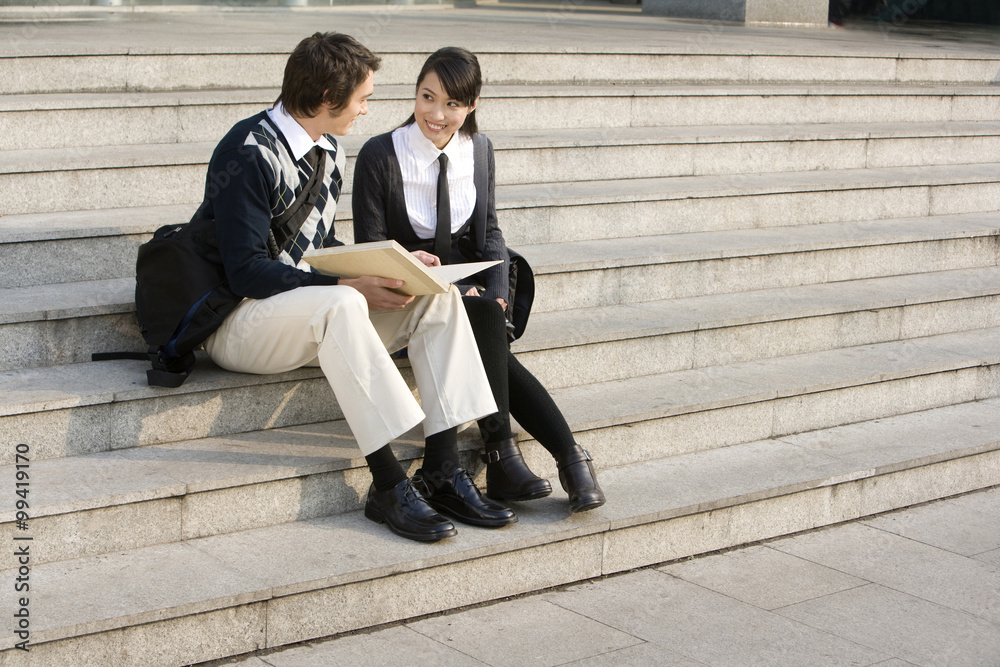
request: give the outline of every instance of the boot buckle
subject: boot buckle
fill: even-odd
[[[480,459],[485,463],[495,463],[501,460],[500,452],[496,450],[490,450],[483,454],[480,455]]]

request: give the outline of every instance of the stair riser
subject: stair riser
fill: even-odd
[[[766,82],[940,83],[993,84],[997,66],[996,60],[936,59],[897,57],[856,57],[748,55],[561,53],[478,53],[486,85],[559,82],[630,84],[685,82],[755,83]],[[287,53],[255,54],[177,54],[11,57],[0,59],[0,66],[9,73],[0,87],[0,94],[59,92],[85,92],[247,88],[280,86]],[[377,75],[377,85],[413,84],[427,53],[382,53],[383,65]]]
[[[600,470],[642,461],[650,461],[672,456],[789,435],[1000,396],[1000,366],[985,366],[904,378],[815,392],[801,392],[793,396],[715,407],[706,405],[699,411],[688,411],[625,425],[591,429],[581,428],[574,433],[577,442],[592,453]],[[541,476],[556,475],[555,463],[540,445],[532,441],[522,445],[528,465]]]
[[[138,247],[151,238],[151,233],[114,236],[100,236],[0,244],[0,288],[12,288],[78,281],[87,281],[134,277]],[[353,240],[353,225],[348,211],[334,221],[336,238],[348,241]],[[186,223],[198,206],[192,204],[177,214],[157,221],[154,226]],[[47,262],[39,262],[38,257],[47,257]]]
[[[1000,236],[984,236],[940,241],[905,243],[684,262],[668,263],[536,275],[536,291],[533,312],[549,312],[598,306],[638,303],[668,299],[764,289],[965,268],[996,266],[1000,260]]]
[[[0,371],[18,370],[91,361],[91,353],[115,351],[146,351],[146,345],[141,337],[134,312],[107,315],[0,325]]]
[[[996,97],[959,95],[921,96],[887,95],[881,96],[817,95],[770,95],[758,96],[737,94],[722,98],[714,96],[688,96],[633,97],[629,116],[633,124],[662,126],[675,125],[744,125],[812,123],[827,123],[981,121],[995,119],[998,101]],[[603,117],[611,110],[601,109],[597,117]]]
[[[661,200],[575,205],[544,205],[544,194],[535,202],[501,204],[498,214],[508,245],[515,248],[519,245],[683,233],[777,227],[994,211],[1000,209],[1000,183],[979,183],[901,187],[862,186],[856,188],[768,193],[718,192],[717,196],[703,192]]]
[[[576,440],[593,454],[599,470],[677,455],[720,448],[817,429],[887,417],[1000,395],[996,382],[1000,374],[1000,366],[934,374],[666,416],[646,421],[575,432]],[[32,531],[41,547],[32,561],[40,564],[250,529],[360,510],[370,481],[368,470],[362,467],[312,474],[300,470],[299,475],[271,481],[246,483],[234,477],[235,486],[188,493],[176,488],[178,495],[130,501],[119,500],[117,505],[33,518]],[[555,496],[561,498],[554,460],[537,442],[529,439],[521,443],[527,463],[535,473],[554,480]],[[483,467],[475,455],[478,445],[470,443],[462,455],[464,466],[478,472],[477,481],[485,489]],[[419,450],[399,455],[411,474],[419,465]],[[142,526],[142,530],[122,532],[112,528],[123,524]],[[0,559],[0,568],[14,567],[9,554]],[[14,531],[11,523],[0,525],[0,533]]]
[[[118,236],[100,236],[46,241],[0,244],[0,288],[11,288],[82,281],[104,280],[116,278],[134,277],[138,247],[151,238],[151,234],[130,234]],[[178,223],[187,221],[164,219],[163,224]],[[37,260],[42,257],[47,259],[43,262]]]
[[[247,432],[342,418],[331,389],[317,369],[313,378],[194,393],[182,393],[171,390],[156,390],[158,396],[133,400],[122,398],[113,402],[0,417],[0,431],[8,434],[11,441],[32,443],[33,459],[37,460],[212,436]],[[136,390],[146,388],[147,362],[134,361]],[[13,463],[13,451],[3,455],[2,463]]]
[[[554,388],[608,381],[694,368],[698,368],[947,333],[1000,326],[1000,296],[987,296],[819,316],[661,334],[646,337],[518,352],[519,358],[546,387]],[[127,312],[89,317],[0,325],[0,371],[17,370],[89,361],[92,352],[145,349],[133,313]]]
[[[68,148],[88,146],[109,146],[218,141],[238,121],[251,116],[272,105],[273,98],[252,104],[227,104],[97,108],[48,110],[12,111],[0,113],[0,131],[5,132],[0,142],[0,150],[22,150],[42,148]]]
[[[538,96],[493,97],[487,88],[477,115],[481,131],[517,130],[680,126],[699,125],[753,125],[819,123],[877,123],[967,121],[996,121],[1000,107],[1000,96],[957,92],[937,95],[894,94],[890,91],[868,97],[808,91],[762,94],[733,91],[724,95],[693,92],[657,95],[641,90],[607,94],[550,97]],[[194,104],[172,101],[166,105],[40,110],[11,110],[0,113],[0,150],[209,141],[218,141],[233,124],[268,107],[274,102],[274,90],[267,90],[258,101],[217,102]],[[413,111],[413,99],[388,90],[381,98],[377,89],[368,114],[357,121],[351,135],[369,136],[394,129]]]
[[[639,338],[518,353],[518,358],[546,387],[553,389],[700,368],[916,338],[925,336],[1000,326],[1000,296],[985,297],[911,305],[899,307],[716,328],[710,328]]]
[[[0,175],[0,189],[8,195],[7,214],[35,213],[194,203],[199,202],[204,194],[206,163],[196,164],[172,165],[167,167],[125,167],[118,169],[94,169]],[[39,197],[38,192],[45,192],[45,197]]]
[[[235,600],[194,614],[144,619],[122,629],[82,629],[84,636],[66,637],[65,631],[34,632],[31,654],[11,650],[0,654],[0,665],[26,665],[29,654],[33,664],[124,664],[115,659],[127,654],[130,667],[187,664],[309,640],[492,600],[803,531],[1000,484],[1000,453],[990,452],[885,474],[702,509],[637,525],[610,527],[604,532],[435,567],[425,568],[286,596]],[[496,576],[496,572],[519,572],[517,577]],[[150,644],[160,649],[149,653]]]
[[[518,184],[751,173],[761,173],[980,163],[989,161],[1000,152],[1000,137],[947,137],[949,138],[809,141],[777,141],[621,146],[497,151],[497,184]]]
[[[1000,183],[988,182],[888,187],[867,184],[843,189],[782,192],[742,192],[738,176],[729,191],[696,192],[656,200],[573,204],[556,200],[557,189],[539,191],[532,201],[498,201],[498,214],[508,245],[546,243],[683,233],[873,220],[994,211],[1000,209]],[[72,175],[68,193],[55,192],[52,198],[40,203],[25,197],[53,174],[27,174],[16,184],[0,175],[0,185],[13,195],[18,187],[12,208],[45,209],[20,211],[24,213],[81,209],[85,203],[94,203],[94,209],[179,203],[194,211],[203,194],[204,167],[192,166],[181,168],[120,170],[138,183],[154,183],[163,187],[149,191],[111,190],[103,183],[94,183],[88,172],[64,172]],[[96,278],[130,275],[134,254],[106,255],[118,268],[104,267]],[[337,212],[339,238],[353,239],[350,206],[346,198],[341,201]],[[13,286],[27,284],[7,267],[18,265],[4,262],[0,271],[0,285]],[[149,233],[162,224],[186,222],[189,215],[185,210],[182,218],[166,219],[150,225]],[[22,272],[27,276],[42,276],[41,282],[50,282],[43,266]],[[9,252],[10,246],[0,245],[0,253]],[[95,261],[107,254],[102,252],[89,259]],[[181,197],[169,196],[177,192],[186,194]],[[164,171],[170,176],[164,179],[159,172]]]

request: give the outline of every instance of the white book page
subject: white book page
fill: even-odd
[[[501,263],[501,259],[492,261],[452,264],[432,267],[426,267],[443,280],[452,283],[479,272],[487,268]]]

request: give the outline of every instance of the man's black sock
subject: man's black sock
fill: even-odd
[[[367,463],[373,479],[373,483],[377,491],[386,491],[393,488],[405,479],[406,475],[390,447],[388,444],[365,457]]]
[[[457,426],[428,436],[425,440],[425,450],[422,468],[429,472],[444,472],[450,475],[459,465],[459,460],[457,442]]]

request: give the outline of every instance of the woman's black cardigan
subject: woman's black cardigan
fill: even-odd
[[[355,162],[352,199],[354,234],[356,243],[394,239],[409,250],[423,249],[433,253],[433,239],[420,239],[413,230],[407,213],[401,172],[390,132],[370,138],[362,148]],[[503,262],[472,277],[485,287],[485,297],[509,299],[509,258],[504,238],[498,226],[495,205],[495,163],[492,143],[486,138],[487,157],[486,200],[482,200],[484,194],[477,186],[477,202],[473,216],[463,227],[452,235],[452,253],[450,262],[503,260]],[[484,179],[478,174],[475,182],[482,183]],[[480,232],[484,238],[482,243],[477,243]]]

